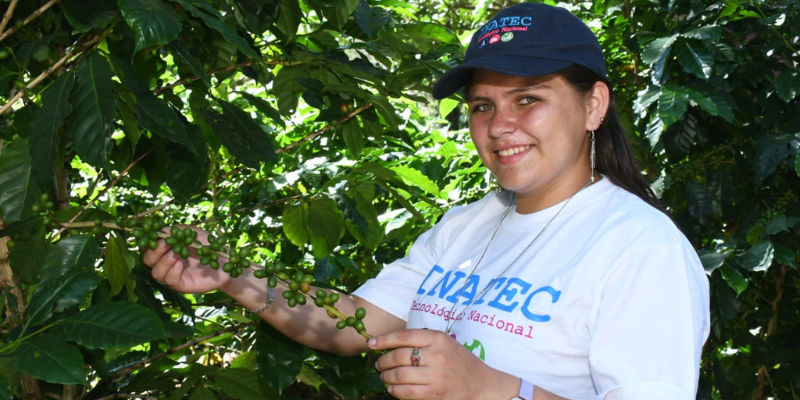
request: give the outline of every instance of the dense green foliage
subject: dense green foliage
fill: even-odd
[[[150,242],[128,225],[137,216],[198,225],[230,239],[231,247],[248,250],[251,260],[286,273],[312,275],[319,286],[349,291],[377,273],[384,264],[404,254],[409,244],[450,207],[477,199],[492,186],[469,142],[463,109],[455,99],[432,103],[428,94],[433,80],[461,57],[463,39],[502,3],[492,3],[374,0],[13,0],[0,3],[0,271],[2,276],[0,344],[0,399],[15,397],[102,398],[116,393],[171,398],[387,398],[369,355],[340,358],[293,343],[219,293],[182,295],[153,280],[137,253]],[[800,384],[800,309],[797,267],[800,244],[800,71],[800,5],[797,1],[610,1],[564,4],[598,31],[621,112],[643,169],[676,221],[701,253],[712,287],[712,332],[704,353],[699,399],[800,398],[793,388]]]

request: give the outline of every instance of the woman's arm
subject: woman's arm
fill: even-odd
[[[259,309],[268,299],[268,288],[266,279],[257,279],[249,269],[236,279],[221,270],[214,270],[199,263],[199,259],[193,254],[186,260],[173,253],[162,239],[156,249],[147,251],[144,256],[144,263],[151,267],[152,277],[178,291],[186,293],[197,293],[215,290],[221,290],[245,307],[251,310]],[[352,329],[336,329],[336,321],[329,317],[324,309],[311,304],[289,308],[281,294],[286,288],[280,285],[274,289],[274,299],[270,306],[259,314],[261,318],[289,337],[298,342],[313,348],[344,355],[356,354],[368,350],[365,338]],[[368,312],[363,320],[368,334],[377,335],[405,328],[404,321],[357,297],[340,294],[340,299],[335,306],[345,315],[354,315],[357,308],[362,307]],[[198,239],[203,243],[207,243],[207,233],[199,230]]]

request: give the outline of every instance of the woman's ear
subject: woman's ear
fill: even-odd
[[[592,131],[597,130],[602,123],[608,109],[610,100],[610,90],[606,83],[601,81],[597,81],[591,90],[587,95],[587,108],[586,131]]]

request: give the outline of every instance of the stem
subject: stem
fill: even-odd
[[[154,356],[140,361],[130,366],[115,373],[114,378],[118,378],[132,372],[150,362],[160,359],[185,349],[196,345],[227,333],[236,331],[257,324],[258,320],[231,326],[225,329],[221,330],[172,348],[168,349],[166,352],[158,354]]]
[[[61,322],[57,321],[46,326],[34,332],[27,335],[8,344],[0,349],[0,354],[4,353],[10,349],[15,348],[25,340],[31,337],[51,328],[57,325]]]
[[[115,178],[102,190],[91,200],[77,213],[67,222],[72,223],[84,212],[102,196],[109,190],[117,184],[119,180],[123,177],[139,162],[153,151],[155,150],[152,148],[142,154],[133,161]],[[62,227],[55,235],[57,237],[66,229]]]
[[[39,16],[57,2],[59,0],[51,0],[45,4],[23,20],[23,27]],[[0,35],[0,41],[1,41],[15,32],[17,28],[13,27],[8,30],[4,32],[3,31],[6,21],[4,16],[3,24],[0,24],[0,32],[3,32]],[[12,2],[8,9],[6,13],[8,16],[9,12],[14,8],[14,6],[19,0],[12,0]]]
[[[296,142],[279,149],[275,151],[276,154],[280,154],[292,149],[314,138],[331,129],[335,126],[346,122],[367,109],[373,106],[372,103],[367,103],[356,109],[343,118],[339,120],[336,124],[329,124],[322,128],[303,138]]]
[[[68,52],[54,64],[49,67],[38,76],[26,85],[26,89],[32,89],[49,76],[73,57],[79,53]],[[0,110],[0,115],[4,114],[7,111],[20,99],[24,96],[26,90],[19,90]],[[82,47],[83,49],[87,49],[99,43],[111,30],[109,29],[89,40]]]
[[[13,15],[14,10],[19,0],[12,0],[8,8],[5,13],[1,22],[0,23],[0,32],[3,32],[8,23]]]
[[[154,94],[158,95],[165,90],[201,79],[199,76],[189,76],[178,80],[169,84],[159,87],[154,90]],[[252,65],[254,61],[250,61],[232,65],[215,70],[207,71],[207,75],[213,75],[235,69],[239,67],[248,66]],[[292,62],[286,61],[267,61],[261,63],[268,65],[284,65],[289,66],[303,64],[311,62],[310,61],[296,61]]]

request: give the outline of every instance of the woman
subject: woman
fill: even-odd
[[[521,4],[503,10],[474,34],[463,63],[445,74],[432,91],[437,99],[446,97],[463,88],[470,110],[470,133],[480,157],[505,189],[470,205],[452,210],[432,229],[421,236],[405,258],[394,262],[337,306],[351,316],[358,307],[367,308],[366,329],[375,336],[367,342],[353,330],[336,330],[323,310],[313,307],[290,308],[249,273],[235,279],[173,255],[164,244],[144,255],[154,278],[186,293],[221,289],[290,337],[308,346],[342,354],[389,349],[375,364],[393,397],[405,399],[693,399],[696,393],[701,349],[709,330],[708,283],[696,253],[662,209],[637,170],[617,117],[600,47],[589,29],[567,11],[541,4]]]

